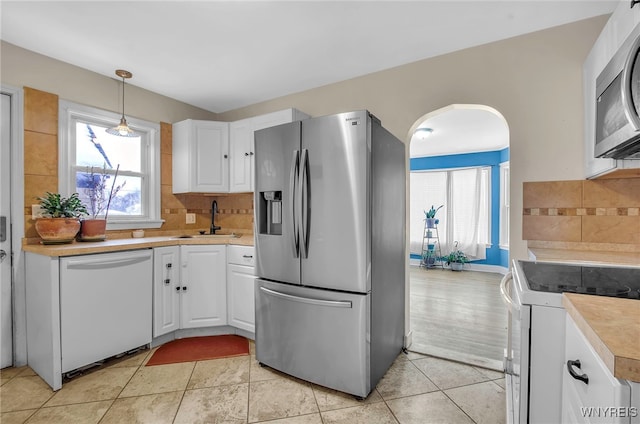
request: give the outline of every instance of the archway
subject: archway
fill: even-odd
[[[501,370],[503,348],[506,341],[506,315],[497,288],[500,278],[508,269],[508,215],[509,131],[506,120],[500,112],[490,106],[474,104],[452,104],[424,115],[413,123],[409,134],[410,142],[410,186],[408,199],[410,254],[410,323],[412,334],[411,350]],[[459,245],[469,259],[462,273],[451,272],[445,259],[435,262],[423,260],[426,255],[444,258]],[[433,206],[437,208],[441,203],[439,237],[425,243],[424,212]],[[425,247],[433,248],[439,244],[440,249],[430,254]]]

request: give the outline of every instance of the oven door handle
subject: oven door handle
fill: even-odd
[[[515,309],[515,311],[520,312],[520,307],[513,300],[510,295],[508,287],[509,283],[513,278],[512,272],[510,270],[502,279],[500,283],[500,291],[502,299],[505,304],[510,312],[513,313]]]

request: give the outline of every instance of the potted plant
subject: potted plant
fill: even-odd
[[[469,260],[465,253],[458,249],[457,248],[458,242],[455,242],[454,250],[447,255],[443,257],[443,261],[445,261],[452,271],[461,271],[464,264],[469,262]]]
[[[436,226],[439,222],[439,220],[435,218],[437,211],[441,209],[444,205],[440,205],[437,209],[432,205],[429,211],[424,211],[427,228],[435,228]]]
[[[80,199],[78,193],[74,193],[68,198],[63,197],[58,193],[47,192],[45,196],[38,198],[42,211],[42,216],[36,220],[35,227],[44,244],[52,244],[71,243],[74,239],[80,228],[80,217],[87,214],[87,208]]]
[[[116,181],[119,169],[119,164],[117,167],[113,179],[110,190],[108,190],[107,183],[110,176],[106,171],[106,165],[103,165],[102,172],[96,174],[94,166],[89,167],[84,175],[86,181],[82,184],[84,187],[84,193],[88,201],[89,217],[82,220],[79,236],[79,241],[102,241],[106,239],[106,226],[108,214],[112,198],[124,187],[126,181],[116,187]]]

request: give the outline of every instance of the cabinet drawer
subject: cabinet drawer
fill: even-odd
[[[255,255],[255,248],[252,246],[246,246],[228,245],[228,263],[233,264],[249,266],[255,266],[255,261],[254,257]]]
[[[629,423],[629,416],[623,417],[607,414],[607,408],[628,408],[630,404],[630,388],[627,382],[615,378],[578,328],[571,317],[567,314],[566,323],[565,361],[563,375],[563,415],[569,416],[567,409],[574,410],[573,415],[583,415],[585,410],[594,410],[585,422],[598,423]],[[580,360],[580,367],[572,366],[575,373],[585,375],[588,379],[588,383],[577,379],[570,375],[567,362],[570,361]]]

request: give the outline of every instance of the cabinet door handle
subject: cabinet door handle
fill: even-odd
[[[181,288],[180,286],[176,286],[176,291],[179,292],[180,292]]]
[[[253,258],[253,255],[244,255],[241,257],[249,259]]]
[[[182,286],[182,291],[187,291],[187,286]]]
[[[579,380],[585,383],[586,384],[588,384],[589,380],[587,374],[580,374],[575,371],[574,368],[580,369],[581,365],[581,363],[579,359],[575,360],[568,360],[567,363],[567,368],[569,373],[574,379]]]
[[[228,155],[226,154],[222,156],[226,159],[227,157],[228,159]]]
[[[254,152],[252,152],[248,153],[252,156],[254,155]]]
[[[244,155],[246,156],[249,156],[249,153],[247,152],[246,151]]]
[[[166,266],[167,269],[171,269],[172,267],[172,263],[167,263]]]
[[[170,283],[170,279],[168,278],[164,280],[164,284],[166,285],[169,285]]]

